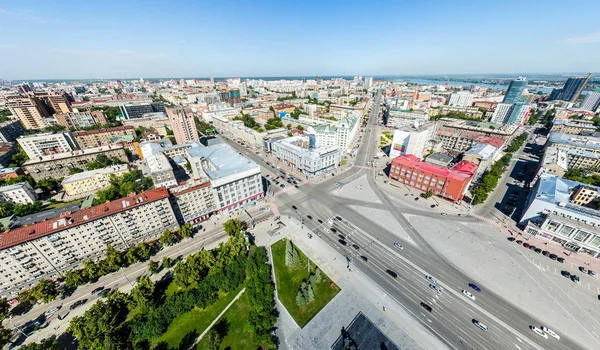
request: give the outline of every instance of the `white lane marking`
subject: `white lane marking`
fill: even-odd
[[[517,348],[517,349],[521,349],[517,344],[513,343]]]
[[[521,343],[523,343],[523,341],[518,337],[515,338]]]
[[[432,323],[432,320],[431,319],[427,319],[428,322]]]

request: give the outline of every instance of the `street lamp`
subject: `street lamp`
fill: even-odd
[[[27,334],[23,332],[21,328],[18,327],[12,323],[12,319],[13,315],[10,315],[9,320],[10,323],[13,329],[17,329],[24,337],[27,337]]]

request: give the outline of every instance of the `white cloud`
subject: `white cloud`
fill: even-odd
[[[600,31],[596,32],[590,33],[584,35],[568,38],[564,41],[571,43],[583,44],[584,43],[591,43],[600,42]]]

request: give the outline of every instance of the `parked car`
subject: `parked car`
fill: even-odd
[[[324,223],[323,220],[319,219],[317,219],[317,221],[319,224],[323,224]]]
[[[597,275],[596,274],[596,272],[592,270],[588,270],[588,275],[593,276]]]
[[[516,239],[514,237],[510,236],[506,238],[508,239],[507,240],[511,242],[515,241]]]
[[[78,307],[84,304],[89,300],[87,299],[82,299],[77,301],[70,306],[70,310],[73,310]]]
[[[575,275],[571,275],[571,280],[576,283],[581,283],[579,276]]]
[[[542,253],[542,255],[547,256],[551,255],[549,254],[551,253],[545,250],[543,250]]]
[[[534,251],[539,254],[540,253],[542,252],[542,249],[540,248],[535,248]]]
[[[338,242],[343,245],[345,245],[343,246],[347,245],[347,242],[345,240],[341,239],[339,239]]]
[[[571,276],[570,272],[566,271],[567,270],[562,270],[561,273],[561,275],[567,278],[571,278]]]
[[[551,254],[550,253],[549,258],[556,261],[558,257],[556,254]]]
[[[314,218],[310,215],[305,216],[310,220],[311,220]]]
[[[357,250],[361,249],[360,248],[357,244],[352,244],[352,247]]]
[[[368,261],[368,258],[365,256],[360,256],[360,258],[366,262]]]
[[[90,293],[93,295],[95,295],[99,293],[103,290],[104,290],[104,287],[102,286],[100,287],[99,287],[95,289]]]
[[[524,242],[521,240],[516,240],[516,244],[522,245],[521,244]]]
[[[581,266],[580,265],[578,269],[580,269],[578,270],[585,274],[589,273],[588,272],[588,271],[585,267]]]
[[[558,256],[557,261],[561,263],[565,263],[565,259],[561,257],[559,257]]]
[[[523,243],[523,247],[525,248],[529,248],[530,246],[530,244],[528,243]]]

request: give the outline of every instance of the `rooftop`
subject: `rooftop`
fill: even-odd
[[[558,176],[547,174],[542,174],[539,178],[539,184],[535,190],[535,199],[558,205],[569,210],[591,217],[597,220],[600,216],[600,211],[577,205],[570,202],[570,199],[572,192],[582,185],[600,192],[600,187],[593,186],[557,177]]]
[[[439,152],[436,152],[431,154],[425,159],[432,161],[431,160],[444,163],[450,163],[453,159],[453,157],[447,155]]]
[[[477,169],[477,165],[467,161],[461,161],[452,168],[450,169],[421,161],[419,158],[411,154],[407,154],[396,157],[392,162],[394,164],[401,164],[436,175],[460,181],[464,181],[474,175]]]
[[[162,153],[158,153],[144,158],[147,165],[148,169],[151,174],[160,172],[169,171],[173,169],[167,157]]]
[[[399,348],[385,335],[379,330],[377,326],[373,323],[360,311],[357,315],[348,326],[348,327],[342,330],[342,334],[340,336],[331,347],[331,349],[340,350],[349,349],[352,344],[356,346],[355,349],[378,349],[399,350]]]
[[[22,188],[25,184],[29,184],[26,182],[19,182],[21,183],[17,183],[5,186],[0,187],[0,192],[9,191]]]
[[[28,226],[21,227],[4,232],[0,236],[0,250],[5,249],[58,232],[84,224],[127,210],[169,197],[169,193],[165,187],[162,187],[139,194],[135,194],[114,201],[73,212],[66,211],[59,216]]]
[[[579,147],[591,149],[596,150],[600,150],[600,138],[585,136],[574,135],[562,133],[552,132],[547,140],[552,144],[561,144],[575,147]]]
[[[117,165],[109,167],[86,171],[68,176],[64,178],[62,182],[63,186],[65,184],[77,182],[89,179],[94,177],[97,175],[109,175],[115,173],[126,171],[128,168],[128,164],[121,164]]]
[[[91,130],[85,130],[73,132],[73,136],[84,136],[89,135],[106,133],[122,131],[129,130],[135,130],[134,126],[129,125],[125,125],[125,126],[114,127],[110,128],[106,128]]]
[[[489,144],[480,143],[475,145],[465,152],[465,154],[476,154],[480,155],[482,159],[487,159],[485,160],[492,158],[494,155],[498,150],[498,148],[493,146]]]
[[[192,157],[196,157],[209,160],[213,167],[206,167],[204,170],[211,180],[215,180],[226,177],[249,170],[256,169],[260,172],[260,168],[258,164],[244,157],[233,149],[228,145],[224,143],[215,144],[210,146],[203,146],[202,144],[198,143],[196,147],[192,147],[188,149],[188,154]]]
[[[116,145],[111,145],[91,148],[87,148],[70,152],[66,152],[60,153],[41,156],[28,160],[23,164],[24,166],[41,163],[50,161],[54,161],[87,155],[117,150],[123,150],[123,145],[115,144]]]

